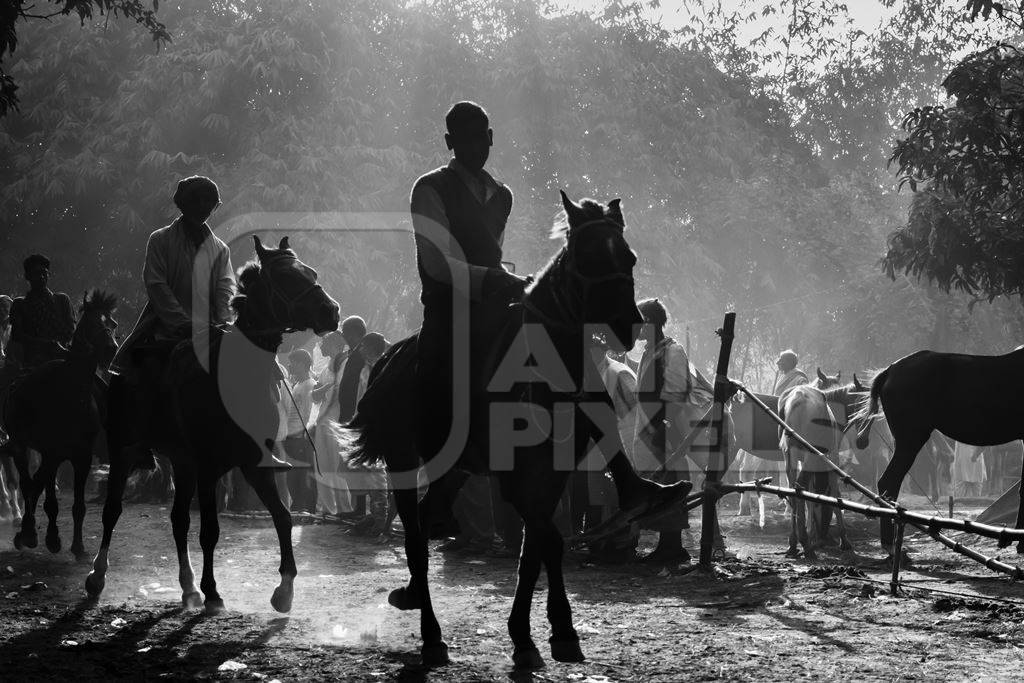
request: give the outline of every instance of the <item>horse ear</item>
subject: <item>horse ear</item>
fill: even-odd
[[[289,249],[288,239],[287,235],[280,240],[279,247],[277,247],[281,250],[284,250]]]
[[[624,228],[624,220],[621,209],[621,198],[617,198],[610,201],[608,204],[607,216],[614,220],[617,223]]]
[[[254,245],[255,251],[258,257],[261,258],[266,254],[266,250],[259,236],[257,235],[253,235]]]
[[[856,372],[853,375],[853,386],[855,390],[859,392],[865,389],[857,377]]]
[[[575,221],[581,209],[577,204],[570,200],[564,191],[560,189],[560,193],[564,209],[571,226]]]
[[[837,377],[837,380],[841,379],[841,369],[837,374],[836,379]]]
[[[816,371],[817,373],[817,377],[820,381],[825,382],[827,381],[827,378],[821,370],[819,366]]]

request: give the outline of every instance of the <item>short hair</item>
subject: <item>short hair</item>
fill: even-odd
[[[341,332],[346,338],[354,335],[361,337],[365,335],[367,330],[365,321],[359,316],[350,316],[343,321],[341,327]]]
[[[477,103],[470,101],[460,101],[452,106],[445,117],[446,127],[449,134],[453,134],[463,131],[472,123],[482,121],[485,129],[489,123],[489,117],[486,111]]]
[[[205,220],[212,212],[220,202],[219,190],[216,184],[209,178],[202,176],[192,176],[183,179],[178,182],[173,198],[175,204],[182,214],[189,218]]]
[[[379,355],[383,354],[387,347],[387,341],[382,334],[376,332],[372,332],[365,335],[360,345],[365,351]]]
[[[41,254],[31,254],[23,260],[23,268],[26,275],[28,275],[29,271],[35,267],[38,266],[49,269],[51,264],[49,259],[45,256]]]
[[[307,369],[312,368],[312,356],[307,350],[300,348],[292,351],[289,355],[290,362],[295,363],[300,363]]]
[[[780,353],[777,362],[780,366],[784,367],[787,371],[796,367],[798,363],[798,356],[792,349],[788,349]]]
[[[646,322],[653,324],[659,327],[664,327],[668,321],[668,311],[658,298],[649,298],[641,301],[636,305],[638,309]]]

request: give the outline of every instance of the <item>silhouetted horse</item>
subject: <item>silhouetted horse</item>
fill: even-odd
[[[828,377],[819,370],[817,379],[813,384],[794,387],[779,397],[779,413],[789,427],[806,439],[824,454],[834,456],[841,450],[845,435],[844,428],[854,408],[860,405],[867,392],[854,375],[852,384],[837,388],[840,375]],[[838,476],[815,456],[798,443],[794,442],[780,428],[780,449],[784,455],[788,478],[793,487],[838,497],[840,493]],[[787,557],[799,556],[798,541],[803,546],[805,557],[810,560],[817,559],[813,548],[826,542],[831,511],[825,506],[795,498],[791,502],[791,529]],[[847,537],[842,510],[834,509],[839,530],[841,549],[846,550],[852,548]],[[808,512],[811,520],[809,535],[806,524]]]
[[[612,405],[588,352],[591,325],[603,326],[608,341],[616,348],[632,349],[642,319],[635,305],[632,271],[637,259],[624,238],[624,221],[617,199],[606,206],[588,199],[577,205],[561,193],[568,226],[563,232],[565,243],[510,312],[483,373],[486,389],[476,390],[457,423],[468,428],[468,444],[487,452],[489,469],[498,477],[502,493],[525,521],[525,534],[519,562],[518,582],[507,626],[514,645],[513,663],[521,669],[544,666],[530,633],[530,615],[533,593],[543,564],[548,576],[547,616],[552,628],[551,656],[558,661],[581,661],[583,657],[565,589],[562,566],[563,539],[551,519],[573,468],[585,455],[590,438],[607,440],[601,450],[607,455],[622,450]],[[414,440],[416,404],[413,397],[416,337],[398,343],[376,364],[354,425],[361,430],[354,460],[364,463],[384,461],[391,474],[398,512],[405,530],[405,546],[410,575],[409,585],[392,591],[388,602],[401,609],[421,609],[422,658],[427,665],[448,662],[447,648],[432,607],[428,585],[428,514],[436,500],[457,490],[452,458],[417,453]],[[415,482],[422,454],[430,486],[418,508]]]
[[[283,375],[274,355],[285,332],[308,329],[320,334],[337,329],[340,308],[317,284],[317,273],[297,259],[284,237],[277,249],[265,249],[257,236],[254,240],[257,258],[239,271],[239,294],[231,301],[238,318],[234,324],[178,344],[172,351],[162,382],[159,428],[151,437],[158,451],[173,463],[175,492],[171,515],[184,606],[197,606],[200,596],[196,588],[187,542],[190,503],[198,488],[201,524],[199,537],[203,553],[202,590],[207,611],[215,613],[224,608],[214,579],[213,556],[219,534],[216,493],[217,481],[236,465],[270,512],[280,544],[281,580],[270,601],[278,612],[290,611],[296,572],[291,540],[292,518],[280,499],[272,469],[258,465],[268,457],[278,431],[278,402]],[[125,483],[133,463],[127,462],[122,446],[129,441],[132,388],[120,375],[111,381],[108,438],[111,465],[103,514],[103,537],[85,587],[90,596],[98,596],[103,589],[112,533],[120,514]]]
[[[96,371],[108,367],[117,346],[114,338],[116,297],[94,289],[83,297],[79,319],[66,357],[46,363],[15,382],[4,405],[3,424],[11,440],[4,451],[13,452],[25,505],[21,528],[14,538],[15,548],[34,548],[37,544],[35,508],[42,490],[47,491],[44,506],[48,519],[46,546],[52,553],[60,552],[61,544],[57,524],[58,504],[55,493],[56,472],[59,465],[67,459],[74,468],[74,501],[72,509],[74,532],[71,551],[79,561],[85,558],[82,536],[82,525],[85,512],[85,488],[93,456],[93,447],[105,416],[106,388]],[[40,452],[41,462],[34,476],[29,475],[29,448]]]
[[[924,351],[902,358],[880,372],[872,381],[869,403],[863,412],[868,418],[883,410],[894,440],[894,454],[878,482],[878,493],[893,500],[898,497],[902,483],[917,455],[935,429],[961,443],[979,446],[992,446],[1024,438],[1024,348],[999,356],[982,356]],[[882,546],[890,550],[893,539],[893,525],[883,519],[881,526]],[[1024,527],[1024,487],[1016,527]],[[1024,543],[1018,543],[1017,553],[1024,553]]]

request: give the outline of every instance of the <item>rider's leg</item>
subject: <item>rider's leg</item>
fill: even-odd
[[[141,350],[135,366],[125,374],[125,381],[130,386],[129,393],[132,397],[134,424],[127,444],[123,449],[125,460],[135,469],[151,471],[156,469],[156,462],[152,451],[151,438],[151,431],[154,423],[158,397],[161,359],[156,353]]]

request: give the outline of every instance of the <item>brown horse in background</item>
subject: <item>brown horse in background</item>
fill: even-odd
[[[231,301],[238,318],[233,325],[198,334],[174,347],[163,376],[157,433],[150,435],[158,451],[173,463],[175,494],[170,516],[177,553],[183,606],[198,606],[200,599],[189,554],[187,536],[190,524],[190,502],[198,490],[201,523],[199,538],[203,553],[202,590],[207,611],[215,614],[225,608],[214,579],[213,555],[219,536],[216,488],[221,476],[237,466],[271,514],[279,542],[281,555],[281,581],[270,601],[278,612],[290,611],[296,570],[291,539],[292,518],[279,495],[272,469],[259,464],[273,462],[269,456],[278,432],[278,403],[283,374],[275,356],[286,332],[311,329],[319,335],[338,328],[340,307],[317,284],[317,273],[299,260],[283,238],[278,249],[265,249],[258,237],[254,238],[257,259],[247,264],[238,275],[239,294]],[[111,536],[120,515],[125,484],[133,463],[128,462],[122,446],[131,439],[132,387],[119,375],[111,381],[108,438],[111,465],[103,517],[103,537],[85,586],[89,595],[96,598],[104,588]]]
[[[1024,438],[1024,348],[999,356],[987,356],[921,351],[900,359],[876,375],[871,385],[869,402],[861,414],[869,420],[883,410],[894,440],[894,454],[878,482],[878,492],[891,500],[897,500],[902,483],[919,452],[935,430],[961,443],[978,446],[993,446]],[[893,523],[883,519],[881,523],[881,541],[884,548],[891,550],[894,534]],[[1024,527],[1024,488],[1023,486],[1016,527]],[[1017,545],[1017,552],[1024,554],[1024,541]],[[859,439],[865,438],[863,428]]]
[[[71,462],[74,472],[74,502],[72,508],[74,532],[71,550],[77,560],[86,559],[82,537],[82,527],[85,511],[85,488],[93,457],[93,448],[105,416],[106,387],[96,373],[107,368],[117,348],[114,333],[117,324],[112,316],[116,306],[116,297],[93,289],[83,297],[79,319],[66,357],[42,365],[15,381],[4,404],[3,425],[11,440],[3,449],[12,454],[17,467],[25,506],[21,527],[13,541],[16,548],[34,548],[37,544],[35,509],[39,497],[45,488],[46,496],[44,506],[48,519],[46,546],[53,553],[59,552],[62,546],[57,525],[56,471],[59,465],[66,460]],[[29,448],[41,454],[41,462],[34,476],[29,474]]]

